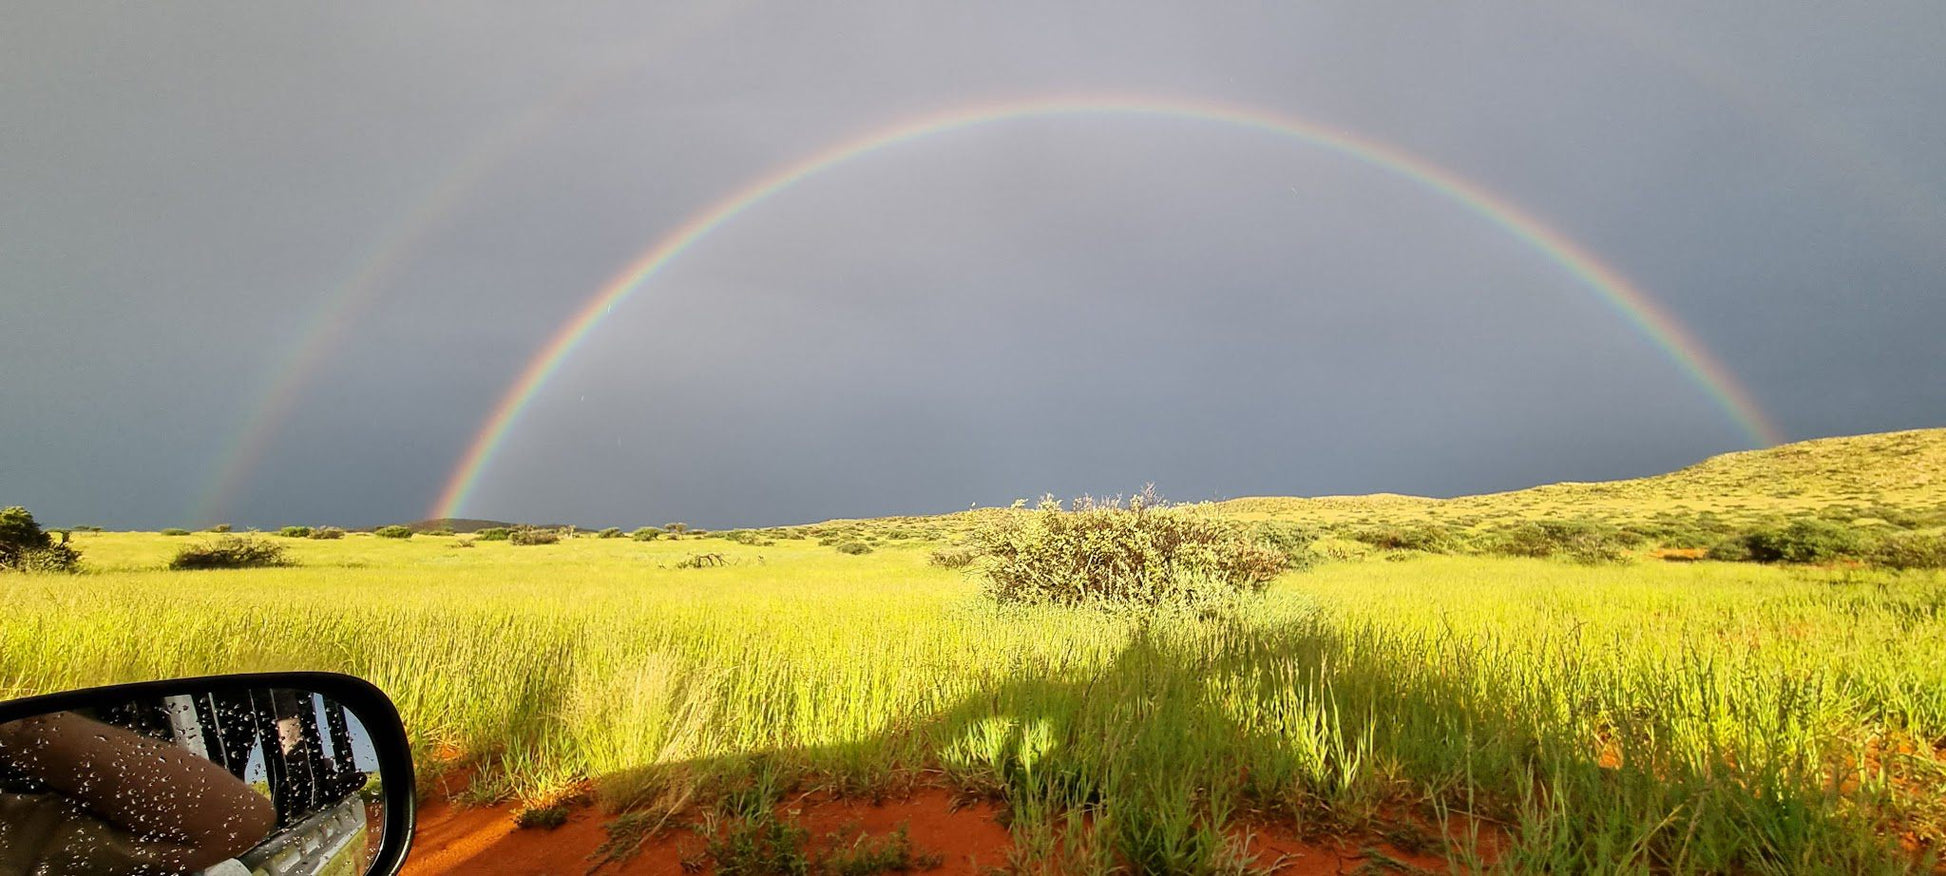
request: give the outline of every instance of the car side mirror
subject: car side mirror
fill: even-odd
[[[414,825],[414,776],[409,747],[397,711],[381,690],[358,678],[332,673],[302,672],[216,676],[85,689],[0,703],[0,873],[142,874],[193,873],[208,876],[394,876],[403,866]]]

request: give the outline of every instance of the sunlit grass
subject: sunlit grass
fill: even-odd
[[[1915,864],[1899,843],[1937,843],[1946,823],[1946,582],[1940,575],[1804,571],[1712,563],[1584,567],[1546,561],[1448,557],[1329,564],[1285,577],[1241,616],[1125,618],[1083,610],[992,608],[964,574],[927,565],[928,544],[882,542],[874,553],[851,557],[802,539],[757,548],[714,539],[646,542],[584,538],[531,548],[486,541],[462,550],[453,538],[285,540],[298,567],[226,572],[162,572],[180,537],[80,535],[89,575],[9,577],[0,628],[0,696],[155,677],[247,670],[329,669],[367,676],[394,696],[423,755],[458,753],[479,763],[478,795],[544,800],[589,782],[610,808],[709,797],[761,773],[851,791],[937,781],[1004,798],[1024,854],[1051,869],[1213,870],[1235,857],[1229,826],[1260,818],[1317,831],[1356,828],[1411,814],[1465,811],[1515,835],[1501,865],[1525,871],[1899,871]],[[675,569],[686,555],[723,553],[727,568]]]

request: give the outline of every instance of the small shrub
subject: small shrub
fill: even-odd
[[[507,539],[511,544],[520,546],[543,545],[556,544],[561,539],[559,534],[556,530],[534,527],[522,527],[511,531]]]
[[[268,567],[286,565],[285,548],[253,537],[225,536],[215,540],[182,546],[168,566],[173,570],[222,569]]]
[[[610,539],[621,538],[623,534],[622,530],[616,526],[602,529],[598,532],[597,537],[601,539]]]
[[[562,804],[542,807],[524,807],[517,812],[514,818],[516,826],[521,829],[552,829],[560,827],[568,821],[569,809]]]
[[[944,568],[955,569],[967,567],[976,559],[977,554],[972,548],[964,546],[947,546],[934,549],[931,553],[929,559],[930,564]]]
[[[1194,605],[1261,591],[1287,565],[1283,555],[1258,543],[1244,526],[1195,507],[1170,507],[1145,494],[1128,504],[1081,499],[1070,512],[1049,497],[1034,512],[993,516],[975,530],[975,543],[986,558],[983,564],[990,597],[1004,603],[1045,603],[1137,606]]]
[[[778,819],[768,810],[757,816],[732,819],[727,827],[708,840],[706,855],[715,865],[714,872],[723,876],[767,876],[771,874],[807,874],[811,872],[811,861],[807,847],[810,832],[797,824]]]
[[[1914,533],[1891,536],[1879,543],[1870,554],[1870,563],[1880,567],[1902,571],[1928,569],[1946,569],[1946,534],[1921,534]]]
[[[410,539],[414,534],[412,529],[403,525],[389,525],[380,527],[373,531],[374,536],[391,539]]]
[[[721,533],[720,537],[732,542],[742,544],[754,546],[767,546],[774,545],[774,540],[767,538],[758,531],[746,529],[737,529]]]
[[[664,534],[660,529],[653,527],[641,527],[630,533],[630,537],[635,541],[646,542],[655,540]]]
[[[187,536],[191,534],[189,530],[178,528],[166,528],[160,531],[160,535],[173,537],[180,536]]]
[[[222,523],[210,526],[204,531],[210,533],[230,533],[232,530],[232,525],[227,523]]]
[[[871,545],[858,541],[839,543],[835,548],[840,554],[853,555],[861,555],[870,553],[874,550]]]
[[[339,528],[330,526],[321,526],[311,530],[309,537],[314,540],[335,540],[344,538],[345,531]]]
[[[1335,536],[1326,536],[1318,539],[1309,546],[1309,551],[1315,558],[1337,561],[1357,561],[1369,558],[1377,549],[1363,542]]]
[[[57,544],[24,507],[12,506],[0,510],[0,570],[9,569],[26,572],[72,572],[78,568],[80,553],[68,545],[65,533]]]
[[[682,569],[688,569],[724,566],[728,564],[724,556],[716,553],[700,553],[690,555],[677,563],[675,568]]]
[[[442,537],[450,537],[455,535],[455,531],[447,527],[439,527],[425,530],[422,534],[429,536]]]
[[[505,527],[490,527],[481,529],[474,533],[477,539],[483,541],[510,541],[513,530]]]
[[[305,526],[287,526],[282,528],[278,531],[278,535],[289,538],[310,538],[313,531],[311,527]]]
[[[834,876],[876,876],[887,873],[903,873],[938,869],[945,861],[941,854],[917,850],[912,844],[907,823],[901,823],[890,835],[875,839],[851,826],[827,836],[828,849],[818,860],[817,872]],[[856,837],[846,836],[855,831]]]

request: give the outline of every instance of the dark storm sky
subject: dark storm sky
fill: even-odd
[[[1249,106],[1354,131],[1420,156],[1515,202],[1636,281],[1721,359],[1792,439],[1946,424],[1946,7],[1933,3],[1761,3],[973,4],[492,4],[15,4],[0,31],[0,504],[25,504],[50,523],[156,527],[200,522],[369,524],[422,517],[504,388],[587,296],[663,234],[751,180],[834,143],[933,111],[1052,94],[1108,92]],[[1569,274],[1492,224],[1419,186],[1301,143],[1207,122],[1078,115],[1000,123],[904,145],[812,178],[703,239],[598,327],[526,411],[465,509],[470,516],[608,524],[758,524],[955,509],[1037,495],[1157,488],[1173,498],[1391,491],[1442,495],[1655,473],[1750,444],[1731,419],[1673,363]],[[236,447],[282,362],[349,287],[369,286],[318,370],[293,384],[256,465],[236,467]],[[235,489],[209,504],[227,466]]]

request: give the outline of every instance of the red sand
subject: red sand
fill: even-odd
[[[566,824],[553,829],[518,829],[510,806],[463,808],[435,801],[421,808],[413,851],[404,872],[409,876],[442,876],[448,874],[583,876],[593,864],[589,856],[606,840],[606,816],[593,806],[574,808]],[[885,836],[904,823],[916,852],[942,854],[943,866],[928,872],[942,874],[981,874],[1004,868],[1012,845],[1007,831],[995,819],[996,809],[991,803],[958,801],[941,789],[922,789],[903,799],[876,804],[861,800],[842,800],[820,795],[786,799],[779,807],[779,816],[807,827],[815,844],[822,845],[829,834]],[[1372,852],[1430,873],[1449,873],[1449,863],[1438,854],[1408,853],[1372,834],[1305,841],[1280,825],[1259,824],[1237,829],[1258,866],[1294,876],[1350,873],[1378,860]],[[646,844],[628,862],[602,864],[597,874],[679,876],[682,861],[700,852],[705,841],[686,826],[674,826]],[[1500,835],[1481,826],[1481,852],[1491,860]],[[1448,825],[1447,836],[1457,838],[1464,825]]]
[[[514,825],[510,806],[466,808],[435,801],[421,808],[413,849],[404,872],[409,876],[448,874],[582,876],[593,863],[588,857],[606,838],[605,817],[597,808],[575,808],[566,824],[554,829],[519,829]],[[980,874],[1005,865],[1012,844],[1007,831],[994,820],[994,806],[980,802],[954,808],[952,798],[942,790],[921,790],[906,798],[877,805],[864,801],[819,799],[787,800],[779,807],[779,816],[806,826],[816,844],[830,833],[853,828],[878,838],[905,824],[915,851],[944,855],[943,866],[928,872],[940,874]],[[602,865],[597,874],[674,876],[682,873],[681,860],[701,849],[704,840],[685,827],[677,827],[644,844],[637,856],[624,863]]]

